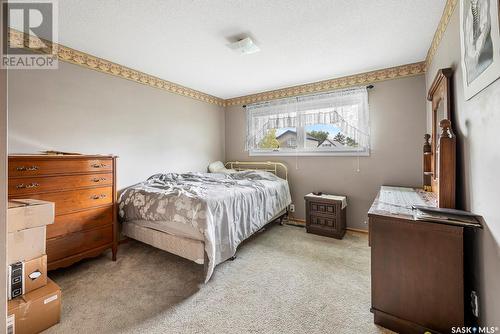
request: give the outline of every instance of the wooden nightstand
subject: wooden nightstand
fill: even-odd
[[[347,200],[345,196],[325,195],[318,196],[311,193],[305,196],[306,208],[306,232],[340,239],[344,236],[346,228],[346,214]]]

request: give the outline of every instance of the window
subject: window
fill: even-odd
[[[288,98],[269,102],[252,104],[246,107],[247,119],[246,148],[250,155],[369,155],[369,124],[368,95],[367,88],[363,87],[325,93]]]

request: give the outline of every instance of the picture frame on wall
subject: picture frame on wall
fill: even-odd
[[[463,74],[464,94],[466,100],[469,100],[500,77],[500,43],[499,6],[500,0],[460,0],[460,26],[461,54]]]

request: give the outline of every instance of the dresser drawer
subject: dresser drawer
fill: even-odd
[[[47,239],[53,238],[71,233],[83,231],[111,224],[113,221],[113,206],[108,206],[110,207],[97,208],[79,212],[57,216],[54,223],[47,226]]]
[[[318,213],[332,215],[336,214],[337,210],[337,205],[335,204],[319,202],[308,202],[310,212],[313,213]]]
[[[9,178],[14,177],[66,174],[77,173],[90,173],[102,171],[112,171],[113,167],[113,160],[111,159],[100,158],[94,159],[59,159],[55,158],[49,159],[41,159],[9,158],[8,169]]]
[[[73,233],[60,238],[48,239],[47,241],[46,250],[49,263],[73,255],[80,253],[112,243],[113,239],[113,228],[111,224],[102,228],[95,229],[81,232]]]
[[[76,188],[90,187],[95,186],[112,185],[113,181],[113,173],[102,173],[100,174],[77,175],[63,176],[35,177],[19,178],[10,178],[9,181],[8,190],[9,196],[26,195],[45,192],[68,190],[72,190]]]
[[[66,191],[55,193],[35,194],[28,197],[53,202],[55,203],[55,212],[56,216],[86,209],[94,207],[107,205],[113,203],[113,187],[100,187],[96,188],[78,190]]]

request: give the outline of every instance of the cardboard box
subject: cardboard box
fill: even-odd
[[[24,229],[19,231],[8,233],[7,238],[7,265],[12,264],[16,262],[20,262],[37,258],[43,256],[46,252],[46,226]]]
[[[47,255],[42,256],[25,262],[25,273],[24,277],[25,285],[25,293],[27,293],[47,285]]]
[[[11,326],[11,328],[7,327],[7,333],[24,334],[33,334],[38,333],[56,324],[60,321],[61,303],[61,289],[52,280],[48,279],[47,285],[15,299],[8,301],[8,313],[7,326]]]
[[[8,202],[7,220],[8,230],[9,233],[25,229],[45,226],[54,222],[55,208],[54,203],[40,200],[30,199],[15,199]]]
[[[42,256],[25,262],[18,262],[9,266],[8,271],[8,298],[9,300],[44,286],[47,284],[47,255]]]

